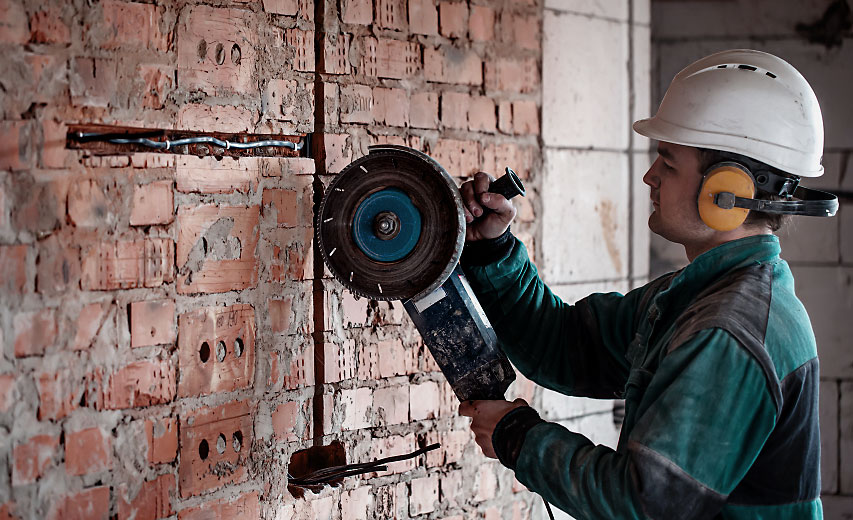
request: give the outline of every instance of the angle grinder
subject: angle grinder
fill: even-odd
[[[439,163],[424,153],[404,146],[384,145],[371,147],[369,153],[346,166],[327,189],[316,216],[317,243],[325,264],[342,285],[356,295],[376,300],[400,300],[459,400],[501,399],[516,375],[506,356],[499,350],[495,333],[458,264],[464,246],[466,226],[461,195],[453,179]],[[523,184],[509,167],[506,174],[490,185],[489,191],[509,198],[525,194]]]

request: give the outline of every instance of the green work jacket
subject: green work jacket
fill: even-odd
[[[700,255],[690,265],[628,293],[593,294],[571,306],[557,298],[541,280],[524,247],[514,237],[497,259],[480,266],[463,259],[463,267],[499,338],[500,345],[518,370],[540,385],[567,395],[625,399],[625,417],[616,451],[554,423],[540,422],[527,431],[515,465],[518,480],[579,520],[647,518],[802,519],[822,518],[819,469],[818,365],[814,335],[805,309],[794,293],[794,280],[774,235],[760,235],[729,242]]]

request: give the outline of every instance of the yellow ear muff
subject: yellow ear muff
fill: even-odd
[[[749,209],[739,208],[724,209],[718,206],[714,201],[715,196],[722,192],[728,192],[743,198],[753,198],[755,193],[755,186],[753,178],[747,170],[740,168],[732,163],[712,166],[706,174],[700,192],[698,200],[698,206],[700,217],[707,226],[718,231],[729,231],[737,228],[744,222],[749,212]]]

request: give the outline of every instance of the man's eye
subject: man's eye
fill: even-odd
[[[667,170],[674,170],[674,167],[665,162],[664,161],[664,165]]]

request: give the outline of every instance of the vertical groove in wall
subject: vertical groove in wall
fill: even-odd
[[[634,207],[636,203],[634,199],[634,186],[636,182],[634,168],[634,134],[632,126],[635,106],[636,106],[636,90],[635,86],[636,74],[634,59],[634,0],[628,0],[628,58],[627,62],[628,84],[628,153],[627,157],[628,171],[628,232],[629,238],[627,278],[629,286],[633,285],[634,271],[634,260],[636,253],[636,239],[634,231]]]
[[[312,336],[314,347],[314,393],[312,403],[313,442],[315,446],[322,445],[324,433],[324,390],[325,380],[324,359],[325,345],[323,332],[325,327],[324,303],[325,295],[323,281],[324,269],[323,260],[318,248],[316,228],[314,235],[313,276],[312,288],[313,296],[313,331]],[[325,191],[322,177],[325,173],[325,147],[324,143],[325,115],[323,80],[321,74],[324,64],[323,44],[325,37],[324,24],[325,0],[317,0],[314,6],[315,33],[314,110],[314,131],[311,141],[311,149],[315,164],[315,172],[312,185],[313,189],[313,207],[316,223],[316,216]]]

